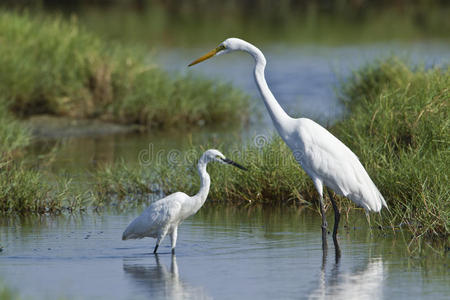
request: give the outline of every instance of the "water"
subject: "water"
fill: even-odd
[[[447,258],[435,255],[430,251],[422,253],[421,260],[409,253],[400,232],[394,237],[392,232],[368,231],[363,213],[351,217],[347,228],[342,227],[340,239],[343,257],[337,263],[332,246],[324,263],[322,255],[319,215],[307,209],[291,208],[243,208],[209,205],[193,217],[185,221],[180,228],[176,256],[171,256],[169,238],[160,247],[158,257],[152,254],[154,239],[120,241],[121,233],[128,223],[139,211],[127,213],[108,213],[100,215],[12,218],[1,219],[0,234],[4,250],[0,257],[0,276],[8,286],[19,289],[22,296],[37,299],[54,299],[62,296],[71,299],[299,299],[321,299],[331,296],[335,299],[388,299],[413,298],[446,299],[450,292]]]

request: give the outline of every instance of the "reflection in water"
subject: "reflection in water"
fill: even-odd
[[[383,294],[383,285],[384,269],[381,257],[375,258],[370,258],[367,264],[364,264],[349,272],[342,272],[340,269],[340,255],[336,250],[335,255],[335,261],[329,273],[326,272],[327,257],[327,253],[324,251],[319,281],[319,287],[310,294],[309,299],[324,299],[328,298],[339,299],[381,299]]]
[[[180,280],[179,275],[178,267],[175,254],[171,256],[171,263],[170,270],[163,264],[161,263],[158,255],[156,253],[155,258],[156,264],[141,264],[140,262],[133,259],[124,259],[123,264],[123,269],[126,275],[137,285],[139,289],[143,290],[148,294],[150,299],[211,299],[202,288],[193,287]]]

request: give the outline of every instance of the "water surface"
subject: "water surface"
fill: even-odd
[[[414,298],[445,299],[449,294],[448,259],[425,250],[418,259],[417,253],[408,254],[407,247],[399,232],[395,237],[391,231],[368,230],[362,211],[351,217],[347,228],[344,220],[340,238],[343,257],[337,263],[329,235],[330,250],[325,262],[322,257],[320,223],[317,212],[300,208],[242,208],[209,205],[180,226],[176,257],[170,254],[170,239],[165,240],[160,247],[158,256],[153,255],[154,239],[121,241],[120,237],[123,230],[140,209],[131,213],[48,217],[4,218],[0,224],[0,235],[4,249],[0,256],[0,276],[8,286],[19,289],[21,295],[39,299],[53,299],[63,296],[73,299],[259,299],[319,299],[331,296],[335,299],[387,299]]]

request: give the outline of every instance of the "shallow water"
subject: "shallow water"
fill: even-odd
[[[342,258],[336,262],[331,240],[329,235],[330,250],[325,262],[322,256],[319,219],[317,213],[308,209],[288,208],[261,208],[243,209],[209,205],[180,226],[176,257],[171,256],[169,238],[162,243],[158,257],[151,254],[154,244],[154,239],[120,241],[122,231],[138,211],[125,214],[111,213],[100,215],[12,218],[1,219],[0,236],[4,249],[0,256],[0,276],[8,286],[19,289],[21,295],[35,299],[53,299],[63,296],[73,299],[243,299],[319,299],[331,296],[335,299],[385,299],[414,298],[445,299],[449,294],[448,259],[434,255],[431,251],[422,253],[421,259],[410,256],[400,233],[394,238],[392,232],[375,230],[368,232],[364,216],[359,211],[349,219],[349,227],[341,229]]]

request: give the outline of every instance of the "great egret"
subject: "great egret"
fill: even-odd
[[[172,253],[175,253],[178,226],[187,218],[193,215],[201,208],[205,201],[209,192],[210,184],[210,177],[206,169],[208,162],[215,161],[225,164],[229,164],[244,170],[247,169],[232,160],[226,158],[220,151],[213,149],[206,150],[199,160],[197,166],[201,181],[199,192],[193,197],[181,192],[177,192],[170,195],[153,203],[138,217],[131,222],[125,230],[122,237],[123,240],[134,239],[140,239],[146,237],[156,238],[157,240],[153,253],[156,253],[159,246],[166,235],[169,234],[171,238],[171,243]]]
[[[216,48],[189,64],[190,67],[212,57],[235,51],[243,51],[248,53],[255,59],[254,76],[257,86],[272,120],[280,136],[292,151],[297,161],[313,181],[319,195],[320,210],[322,217],[322,232],[323,248],[327,249],[326,237],[327,225],[323,201],[323,185],[329,187],[336,193],[346,197],[365,209],[366,213],[370,211],[379,212],[383,206],[387,207],[385,200],[371,179],[355,154],[344,144],[319,124],[307,118],[293,118],[288,115],[279,104],[271,92],[266,82],[264,72],[266,64],[266,60],[262,52],[255,46],[241,39],[235,38],[230,38],[219,44]],[[336,247],[339,248],[336,237],[340,216],[339,210],[331,193],[328,191],[335,213],[335,220],[333,232],[333,239]]]

